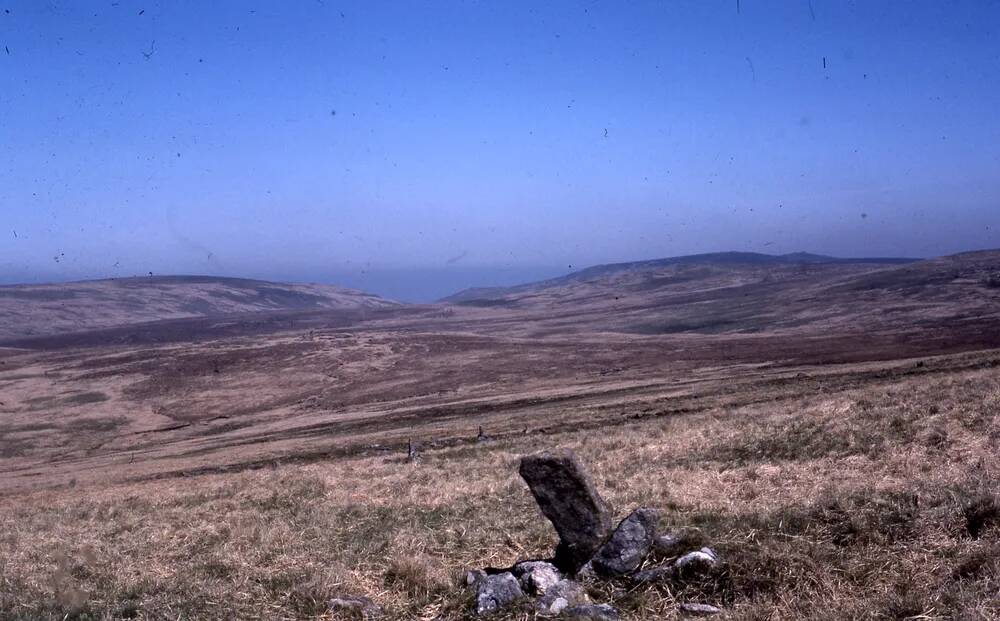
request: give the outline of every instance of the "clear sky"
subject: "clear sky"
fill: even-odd
[[[926,256],[1000,245],[1000,2],[786,0],[782,1],[537,2],[133,1],[0,0],[0,281],[39,280],[174,273],[200,273],[339,282],[417,300],[454,286],[528,279],[593,264],[724,250]]]

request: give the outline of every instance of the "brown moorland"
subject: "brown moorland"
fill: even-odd
[[[362,315],[316,309],[285,309],[105,327],[104,331],[10,338],[0,364],[0,619],[335,619],[325,601],[343,593],[370,597],[396,619],[461,619],[470,616],[471,594],[457,584],[461,570],[546,555],[555,539],[516,473],[519,455],[556,445],[575,449],[620,517],[640,503],[659,508],[662,528],[687,527],[718,550],[723,562],[713,576],[687,583],[599,585],[595,598],[613,603],[627,620],[676,618],[678,601],[720,605],[725,619],[988,619],[998,617],[997,527],[1000,523],[997,444],[1000,433],[1000,289],[989,280],[1000,268],[1000,253],[986,252],[912,263],[722,260],[718,258],[613,269],[512,290],[464,293],[449,304],[374,308]],[[410,439],[421,447],[422,459],[407,464],[404,449]],[[529,608],[516,608],[496,618],[532,619]],[[475,441],[480,425],[491,440]]]

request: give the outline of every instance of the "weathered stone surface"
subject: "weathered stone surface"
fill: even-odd
[[[555,553],[555,564],[563,571],[573,574],[588,561],[609,535],[611,526],[609,508],[597,492],[590,478],[571,451],[561,450],[525,456],[521,461],[519,472],[528,485],[543,514],[550,520],[559,535],[560,541]]]
[[[616,609],[608,604],[592,604],[580,606],[570,607],[565,609],[563,614],[564,618],[594,621],[618,621],[620,617]]]
[[[494,612],[525,596],[517,579],[509,571],[500,574],[488,575],[477,583],[476,613],[480,615]]]
[[[543,596],[536,601],[536,610],[540,616],[556,616],[568,608],[590,604],[590,600],[584,588],[577,582],[570,580],[561,580],[548,588]]]
[[[554,565],[546,561],[523,561],[515,565],[513,569],[514,575],[519,578],[522,587],[528,594],[543,595],[548,588],[562,580],[562,575]]]
[[[372,620],[382,618],[382,609],[367,597],[359,596],[345,596],[331,599],[328,603],[328,610],[336,614],[347,615],[355,619]]]
[[[474,586],[480,581],[486,577],[487,575],[485,571],[477,569],[473,569],[466,572],[465,577],[465,582],[467,586]]]
[[[681,613],[690,616],[709,616],[721,613],[721,609],[711,605],[696,603],[682,603],[677,607]]]
[[[591,560],[594,568],[598,574],[606,576],[618,576],[627,574],[636,570],[648,554],[653,542],[658,517],[656,511],[650,508],[641,507],[635,510],[619,524],[608,541],[603,544]]]
[[[674,567],[678,573],[689,575],[703,573],[715,567],[718,562],[718,558],[714,551],[704,546],[700,550],[687,553],[679,558],[674,563]]]

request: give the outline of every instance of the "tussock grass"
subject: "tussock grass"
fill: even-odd
[[[725,619],[990,619],[1000,617],[998,551],[1000,531],[999,378],[993,368],[939,376],[933,383],[907,378],[859,390],[644,421],[607,429],[521,437],[426,452],[415,464],[402,463],[398,455],[356,458],[248,472],[125,485],[39,492],[0,500],[0,619],[329,619],[326,600],[342,594],[371,597],[395,619],[467,619],[473,597],[459,585],[464,568],[507,565],[521,558],[546,556],[556,540],[515,471],[520,455],[559,444],[576,450],[620,518],[639,503],[660,509],[662,529],[684,527],[692,548],[710,542],[725,562],[711,575],[637,587],[621,582],[597,586],[593,595],[620,608],[627,619],[673,619],[677,601],[698,601],[725,607]],[[533,613],[522,607],[498,619],[529,619]]]

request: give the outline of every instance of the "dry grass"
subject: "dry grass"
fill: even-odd
[[[991,619],[1000,616],[998,562],[1000,523],[997,444],[1000,437],[1000,378],[994,368],[923,379],[900,379],[864,389],[640,422],[607,429],[521,438],[426,452],[419,462],[407,465],[397,456],[353,458],[301,466],[137,484],[39,492],[0,500],[0,619],[326,619],[326,600],[337,595],[367,595],[398,619],[467,618],[472,595],[458,586],[464,568],[506,565],[520,558],[545,556],[555,539],[515,472],[519,455],[555,444],[574,448],[593,471],[598,485],[620,516],[639,503],[660,508],[663,527],[697,527],[726,561],[713,576],[639,588],[613,584],[597,595],[621,608],[626,619],[674,619],[675,601],[699,601],[724,606],[727,619]],[[532,618],[521,609],[508,618]]]

